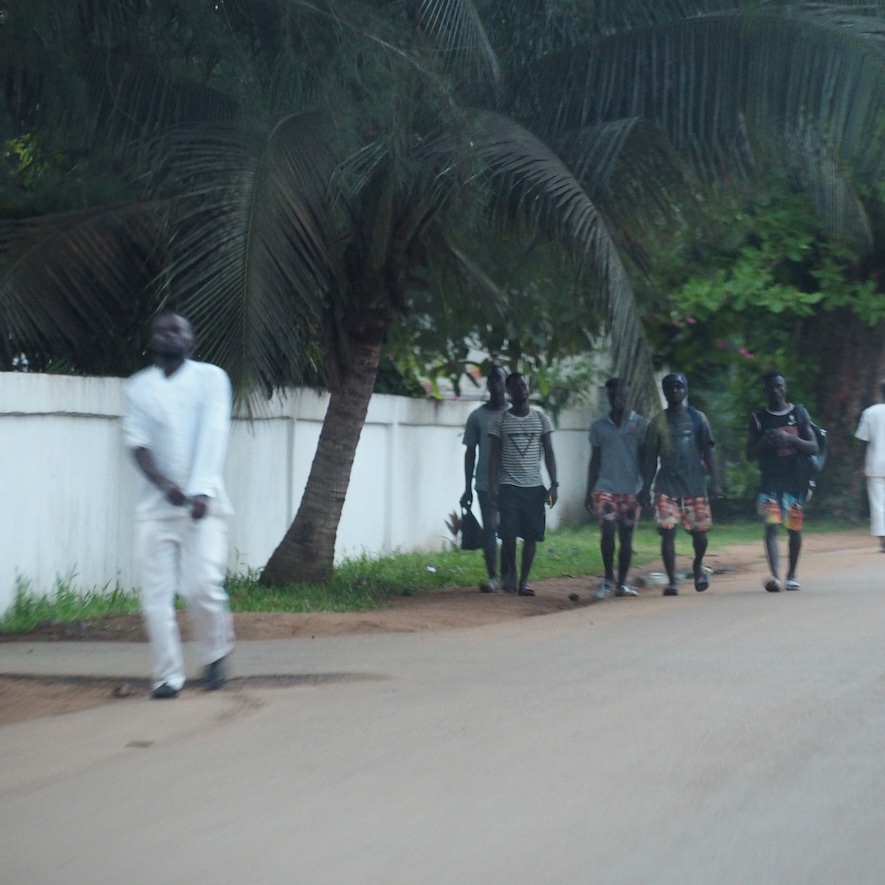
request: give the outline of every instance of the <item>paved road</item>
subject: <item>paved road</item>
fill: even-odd
[[[815,575],[800,593],[765,594],[755,576],[720,579],[708,594],[617,600],[568,613],[473,630],[240,645],[239,669],[326,677],[290,688],[247,687],[214,695],[191,693],[168,705],[142,700],[0,728],[0,879],[9,885],[207,883],[356,883],[394,885],[527,883],[776,884],[885,883],[885,760],[885,596],[881,579],[885,558],[864,550],[838,560],[817,553]],[[74,670],[105,654],[108,672],[145,665],[125,661],[132,650],[81,646],[56,650]],[[27,654],[27,648],[0,647],[0,672],[16,671],[9,656]]]

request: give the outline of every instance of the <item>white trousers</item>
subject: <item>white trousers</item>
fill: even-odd
[[[140,521],[137,525],[137,544],[140,578],[140,599],[143,618],[150,643],[154,689],[165,682],[175,689],[180,689],[185,681],[180,635],[175,616],[174,604],[176,595],[181,596],[185,602],[191,622],[199,663],[204,666],[227,655],[233,649],[233,627],[224,584],[227,555],[227,525],[225,519],[208,515],[196,521],[185,510],[181,517]]]
[[[867,487],[870,511],[871,535],[878,537],[885,537],[885,477],[867,476]]]

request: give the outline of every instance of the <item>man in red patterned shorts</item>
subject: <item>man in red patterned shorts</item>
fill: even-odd
[[[712,526],[712,516],[706,488],[706,473],[710,475],[712,496],[721,497],[721,491],[714,451],[715,442],[706,415],[686,404],[688,385],[685,375],[676,372],[662,379],[662,389],[667,405],[657,425],[652,425],[645,472],[647,484],[641,497],[647,501],[654,476],[654,501],[656,522],[661,539],[661,554],[669,583],[662,593],[667,596],[679,595],[676,570],[675,535],[677,526],[681,524],[692,536],[694,555],[692,568],[695,588],[700,593],[708,588],[709,580],[703,566],[703,557],[707,549],[707,533]]]
[[[605,384],[610,407],[609,413],[595,420],[590,426],[591,458],[589,462],[585,508],[596,516],[601,527],[600,544],[605,577],[593,596],[602,601],[612,595],[625,597],[638,595],[626,582],[632,556],[632,539],[641,509],[638,497],[643,485],[642,470],[648,425],[646,419],[626,407],[629,388],[617,378],[611,378]],[[617,579],[614,570],[616,536],[619,543]]]

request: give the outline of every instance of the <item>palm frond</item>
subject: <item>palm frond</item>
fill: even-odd
[[[576,131],[567,132],[550,140],[550,145],[563,160],[590,197],[604,213],[621,248],[628,251],[640,267],[647,265],[647,256],[638,241],[662,229],[672,229],[674,224],[682,224],[703,190],[701,184],[691,171],[684,157],[674,150],[666,133],[646,120],[632,118],[611,121]]]
[[[773,126],[814,126],[863,174],[878,174],[884,158],[880,147],[869,138],[885,108],[885,61],[878,24],[860,28],[858,17],[846,18],[845,9],[787,4],[788,8],[764,7],[749,11],[718,12],[610,36],[545,60],[519,82],[533,98],[521,110],[536,121],[543,136],[629,117],[644,118],[665,129],[676,148],[692,158],[698,167],[721,177],[740,167],[746,131],[771,130]],[[550,101],[555,82],[557,99]]]
[[[472,297],[484,299],[497,314],[503,314],[508,304],[508,296],[498,283],[482,269],[474,258],[467,254],[447,237],[440,236],[439,241],[433,243],[433,253],[437,260],[437,266],[444,269],[450,277],[456,281],[455,286],[449,282],[441,283],[437,288],[441,294],[447,291],[470,292]]]
[[[99,374],[119,371],[121,366],[136,364],[142,359],[137,346],[138,334],[158,301],[152,284],[164,260],[161,246],[169,205],[159,202],[94,209],[5,223],[0,230],[0,250],[3,256],[0,277],[0,312],[4,334],[2,347],[8,364],[22,355],[30,368],[45,368],[44,359],[64,359],[74,371]]]
[[[828,237],[849,243],[858,254],[863,256],[871,253],[874,247],[874,235],[869,214],[849,174],[833,149],[821,139],[815,130],[800,129],[783,135],[784,141],[792,158],[791,169],[801,184],[803,192],[807,194]]]
[[[478,112],[475,122],[477,150],[494,182],[492,190],[498,197],[493,208],[493,216],[500,220],[519,221],[529,230],[538,231],[563,241],[577,260],[578,267],[593,283],[589,296],[607,319],[614,346],[614,370],[650,397],[653,386],[653,374],[632,287],[611,236],[597,208],[568,168],[542,141],[508,118],[489,112]]]
[[[414,0],[408,4],[409,10],[417,26],[443,58],[444,65],[455,74],[478,84],[488,83],[496,85],[500,77],[500,68],[495,54],[473,0]]]
[[[91,51],[82,60],[83,82],[89,96],[95,119],[96,138],[102,145],[112,141],[126,146],[147,142],[172,126],[198,122],[218,124],[233,122],[240,114],[238,103],[230,96],[189,77],[173,77],[171,71],[163,69],[156,56],[128,48],[125,52],[109,51]]]
[[[283,117],[265,139],[248,138],[230,128],[180,130],[167,140],[160,188],[178,194],[173,202],[176,234],[170,243],[169,294],[200,330],[207,356],[227,369],[238,391],[270,388],[300,379],[315,357],[310,344],[320,333],[323,310],[330,292],[336,287],[336,265],[328,217],[329,185],[335,163],[325,120],[318,115],[304,114]]]

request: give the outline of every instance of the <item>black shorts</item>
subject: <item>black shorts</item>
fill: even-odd
[[[545,506],[546,500],[546,489],[542,486],[526,488],[503,484],[499,489],[498,500],[499,522],[498,537],[503,540],[514,540],[519,537],[527,541],[543,541],[545,536],[546,516]]]

